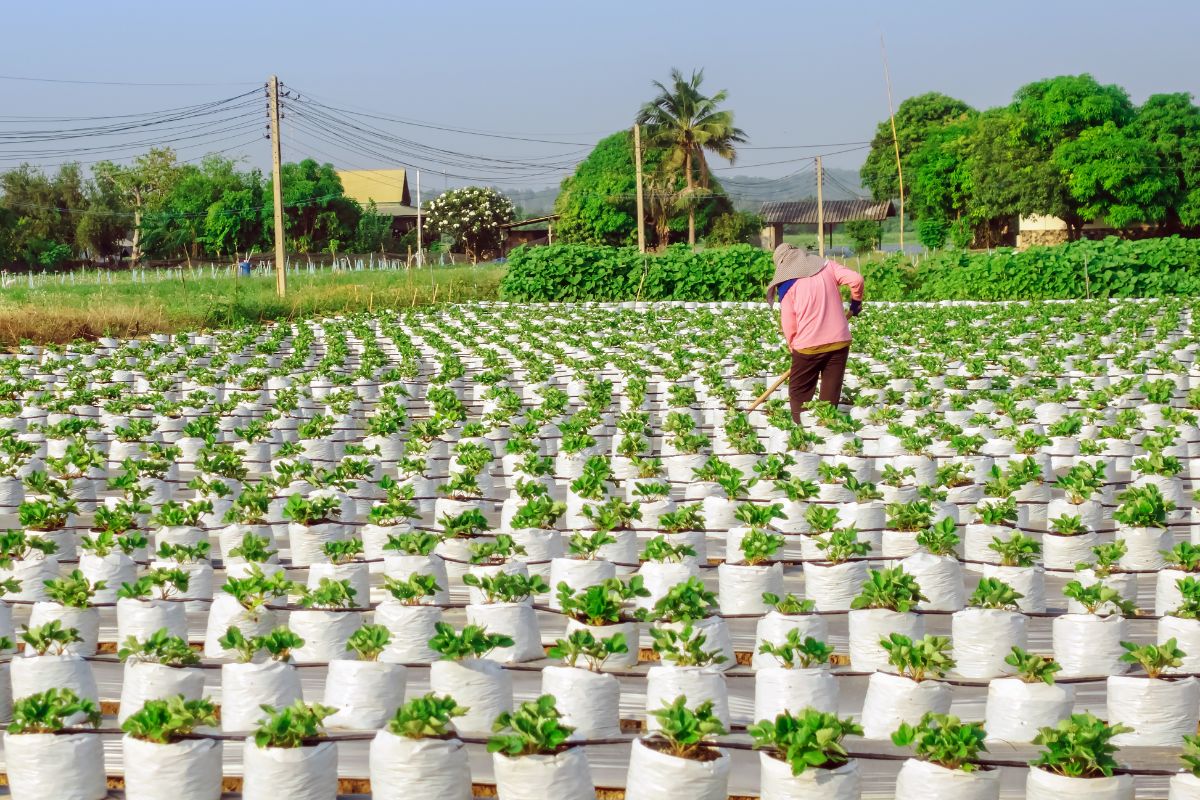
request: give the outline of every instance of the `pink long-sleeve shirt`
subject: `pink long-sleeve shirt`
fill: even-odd
[[[864,281],[861,275],[832,260],[827,260],[823,269],[813,276],[797,279],[787,292],[781,304],[781,325],[783,334],[791,350],[801,352],[818,348],[825,350],[831,345],[850,342],[851,336],[839,289],[841,285],[849,286],[852,300],[863,300]]]

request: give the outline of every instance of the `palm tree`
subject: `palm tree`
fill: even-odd
[[[659,93],[654,100],[644,105],[637,114],[636,122],[646,127],[647,145],[664,148],[667,152],[660,168],[674,174],[683,171],[687,187],[680,197],[688,206],[689,227],[688,242],[695,246],[695,209],[699,198],[707,193],[710,175],[704,152],[709,151],[733,164],[736,154],[735,144],[746,141],[745,133],[734,125],[733,112],[717,108],[728,98],[724,89],[707,98],[699,89],[703,79],[703,70],[694,71],[688,80],[678,69],[672,69],[670,88],[657,80],[653,84]]]

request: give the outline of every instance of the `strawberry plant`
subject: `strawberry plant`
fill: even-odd
[[[806,669],[828,664],[834,651],[831,646],[810,636],[801,640],[800,631],[794,628],[789,630],[784,641],[777,644],[765,641],[759,647],[758,653],[773,656],[779,660],[786,669],[797,668]]]
[[[1111,776],[1118,765],[1113,756],[1118,749],[1110,741],[1116,735],[1133,732],[1132,728],[1120,724],[1110,726],[1090,713],[1076,713],[1061,721],[1056,726],[1042,728],[1032,742],[1043,747],[1039,757],[1030,765],[1052,773],[1074,778],[1098,778]]]
[[[950,654],[950,637],[929,635],[915,641],[904,635],[894,632],[880,640],[880,646],[888,653],[888,663],[897,668],[898,673],[920,683],[929,675],[939,678],[944,676],[946,672],[954,667],[955,663]]]
[[[651,627],[650,632],[652,639],[652,649],[659,655],[663,662],[668,662],[680,667],[703,667],[723,663],[726,659],[719,650],[707,650],[703,647],[707,642],[707,636],[693,627],[692,622],[688,622],[680,629]]]
[[[931,554],[937,556],[953,555],[960,541],[956,531],[956,525],[953,519],[947,517],[940,520],[917,534],[916,539],[917,544]]]
[[[255,745],[260,748],[300,748],[322,737],[324,732],[323,721],[329,716],[334,713],[336,709],[316,704],[308,705],[301,700],[296,700],[292,705],[277,709],[266,705],[262,707],[267,716],[259,721],[253,737]]]
[[[1025,596],[1015,591],[1009,584],[997,578],[982,577],[969,599],[968,604],[973,607],[995,609],[1016,610],[1018,606],[1018,601]]]
[[[64,688],[51,688],[44,691],[18,699],[13,704],[12,719],[7,728],[8,734],[51,734],[61,732],[67,725],[67,720],[79,714],[85,715],[87,722],[94,728],[99,727],[102,719],[98,706],[91,700],[77,696],[72,690]]]
[[[1187,654],[1179,649],[1175,638],[1171,638],[1162,643],[1140,645],[1130,642],[1121,642],[1121,647],[1127,651],[1121,656],[1121,661],[1128,663],[1141,665],[1148,678],[1155,679],[1160,677],[1168,668],[1179,668],[1183,664],[1182,660]]]
[[[365,624],[356,630],[349,638],[346,645],[346,650],[355,653],[359,660],[371,662],[377,661],[391,641],[391,633],[385,626],[376,624]]]
[[[511,637],[500,634],[489,634],[483,626],[467,625],[459,634],[447,623],[439,622],[435,624],[435,634],[428,643],[431,648],[440,654],[442,659],[455,661],[484,658],[496,648],[511,647],[515,643]]]
[[[453,718],[464,715],[469,710],[459,705],[449,696],[440,696],[431,693],[410,700],[400,707],[387,725],[387,730],[396,735],[412,739],[435,738],[444,738],[449,736],[453,729]]]
[[[80,570],[76,569],[66,576],[44,581],[45,590],[48,597],[53,601],[65,607],[84,609],[90,607],[96,592],[102,590],[107,586],[105,581],[92,582],[86,578]]]
[[[888,569],[871,570],[867,582],[863,585],[862,592],[852,600],[851,609],[885,609],[900,612],[910,612],[920,600],[928,600],[921,592],[916,579],[904,571],[901,566]]]
[[[1008,567],[1031,567],[1035,565],[1042,552],[1042,544],[1018,531],[1014,533],[1007,539],[994,537],[988,548],[1000,555],[1000,565]]]
[[[984,742],[986,734],[981,723],[963,723],[955,716],[927,712],[916,726],[904,723],[890,736],[894,745],[901,747],[912,747],[918,760],[931,762],[947,769],[971,772],[979,768],[977,762],[980,753],[988,751]]]
[[[200,662],[200,656],[184,639],[169,634],[167,628],[160,628],[143,641],[131,635],[118,651],[118,658],[123,662],[132,659],[136,661],[162,664],[173,667],[194,666]]]
[[[751,566],[757,566],[769,562],[772,558],[784,545],[784,537],[776,533],[771,533],[760,528],[752,528],[750,532],[742,537],[739,547],[743,554],[744,563]]]
[[[24,626],[20,638],[26,644],[27,648],[39,656],[50,655],[61,655],[67,652],[69,645],[83,641],[77,628],[63,628],[61,621],[57,620],[52,620],[44,624],[36,627]]]
[[[596,560],[601,549],[606,545],[615,544],[617,540],[606,530],[598,530],[592,534],[578,533],[573,534],[568,543],[568,551],[572,557],[582,560]]]
[[[485,603],[521,603],[534,595],[548,592],[549,588],[544,579],[537,575],[529,576],[517,573],[498,572],[490,575],[477,575],[470,573],[463,575],[463,584],[477,589],[483,594]]]
[[[1055,681],[1054,675],[1063,668],[1051,658],[1030,653],[1019,647],[1013,646],[1009,655],[1005,657],[1005,663],[1015,668],[1018,676],[1024,683],[1036,683],[1041,682],[1047,685],[1054,685]]]
[[[489,738],[487,745],[488,752],[499,753],[512,757],[527,755],[552,755],[565,748],[568,738],[575,729],[562,723],[562,716],[556,706],[555,698],[551,695],[542,695],[537,700],[523,703],[513,712],[504,711],[498,716],[493,725],[494,735]]]
[[[179,695],[167,698],[148,700],[139,710],[128,717],[121,725],[122,730],[135,739],[160,744],[170,744],[178,742],[191,735],[197,727],[215,727],[217,723],[216,707],[210,699],[189,700]]]
[[[1134,616],[1137,612],[1136,608],[1132,602],[1126,599],[1115,589],[1102,583],[1096,583],[1085,586],[1078,581],[1071,581],[1063,587],[1063,593],[1067,598],[1075,601],[1084,607],[1088,614],[1097,614],[1101,608],[1112,606],[1116,608],[1117,612],[1125,616]]]
[[[791,616],[811,613],[815,608],[815,603],[810,599],[802,599],[793,594],[788,594],[782,598],[770,592],[763,592],[762,597],[763,603],[769,606],[779,614],[787,616]]]
[[[628,653],[628,647],[624,633],[617,633],[611,636],[598,639],[592,632],[586,629],[581,629],[572,632],[564,638],[557,639],[547,652],[548,657],[561,659],[567,666],[575,667],[581,658],[589,670],[598,672],[606,661],[616,655]]]
[[[441,537],[435,534],[419,531],[413,531],[389,536],[383,548],[386,551],[396,552],[401,554],[427,556],[433,553],[438,544],[442,541]]]
[[[424,598],[435,597],[442,589],[434,575],[413,573],[406,578],[402,580],[387,576],[383,578],[383,590],[389,594],[403,605],[419,605]]]
[[[350,579],[339,580],[323,577],[315,588],[303,587],[299,601],[299,605],[304,608],[329,610],[355,608],[356,591],[351,585]]]
[[[626,582],[616,578],[610,578],[597,585],[574,591],[566,582],[560,582],[557,588],[557,595],[562,613],[586,625],[593,626],[613,625],[622,622],[624,606],[635,598],[650,596],[650,592],[645,589],[642,576],[633,574]]]
[[[655,618],[665,622],[694,622],[712,615],[717,599],[715,593],[707,589],[701,580],[695,577],[690,577],[685,581],[672,586],[654,605],[652,614]]]
[[[526,549],[514,541],[513,537],[507,534],[499,534],[490,540],[482,540],[469,544],[470,560],[471,564],[501,564],[511,560],[517,555],[527,555]]]
[[[725,727],[714,713],[712,701],[706,701],[693,709],[687,707],[686,697],[680,696],[670,703],[664,703],[663,708],[651,711],[658,722],[659,728],[650,740],[668,754],[680,758],[696,760],[705,760],[711,752],[710,739],[726,734]]]
[[[754,741],[754,748],[771,750],[780,759],[790,764],[793,775],[802,775],[807,769],[821,769],[832,770],[844,766],[849,760],[849,755],[843,743],[844,736],[862,736],[863,728],[851,720],[839,718],[836,714],[825,713],[808,707],[795,717],[790,711],[779,715],[773,720],[762,720],[747,727],[747,732]]]

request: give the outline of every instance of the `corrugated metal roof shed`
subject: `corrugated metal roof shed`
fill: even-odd
[[[866,200],[832,200],[824,202],[824,221],[827,225],[838,224],[854,220],[870,220],[881,221],[896,214],[893,204],[889,201],[878,203]],[[765,224],[817,224],[817,204],[815,200],[775,202],[764,203],[759,214]]]

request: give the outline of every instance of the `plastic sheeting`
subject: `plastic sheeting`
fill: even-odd
[[[861,714],[861,724],[864,730],[864,737],[870,739],[888,739],[901,723],[917,724],[925,713],[932,712],[943,714],[949,713],[952,698],[952,688],[947,684],[932,680],[915,682],[906,677],[877,671],[870,676]]]
[[[356,658],[355,654],[346,647],[349,638],[362,624],[361,612],[308,609],[297,609],[289,613],[288,627],[304,640],[304,644],[292,651],[292,658],[297,663],[320,663]]]
[[[385,626],[391,634],[391,640],[379,659],[393,663],[432,663],[441,656],[429,646],[429,641],[435,634],[435,624],[442,620],[443,610],[437,606],[405,605],[395,601],[385,601],[375,608],[373,623]]]
[[[1114,615],[1105,617],[1072,613],[1054,618],[1052,625],[1054,659],[1062,666],[1061,677],[1120,675],[1128,671],[1128,665],[1120,660],[1125,651],[1120,642],[1127,639],[1127,624],[1123,617]]]
[[[769,608],[763,600],[762,595],[767,592],[780,596],[784,595],[783,584],[783,569],[780,563],[759,566],[739,565],[723,563],[718,566],[719,600],[721,613],[728,615],[765,613]]]
[[[869,671],[888,668],[887,653],[879,644],[880,640],[894,631],[916,640],[924,635],[924,623],[922,617],[912,612],[903,613],[884,609],[859,609],[848,613],[849,645],[849,654],[852,668],[857,671]]]
[[[146,600],[127,598],[117,600],[116,610],[117,624],[117,642],[122,644],[131,636],[143,641],[162,628],[166,628],[169,634],[187,640],[188,634],[186,607],[184,603],[158,599]]]
[[[1074,703],[1074,686],[1059,684],[1048,685],[1043,682],[1027,683],[1018,678],[1005,678],[989,681],[985,711],[985,728],[988,739],[1018,743],[1032,741],[1041,727],[1052,727],[1071,714]]]
[[[996,769],[984,769],[968,772],[958,769],[950,769],[930,762],[908,759],[903,764],[897,776],[895,795],[895,800],[998,800],[1000,789],[1000,771]]]
[[[646,730],[653,732],[659,729],[659,722],[654,712],[673,702],[681,695],[686,696],[689,707],[694,707],[706,701],[713,701],[713,713],[727,728],[730,722],[728,698],[728,692],[724,676],[721,672],[706,668],[665,666],[651,666],[647,672],[646,695]]]
[[[244,777],[242,800],[329,800],[337,794],[337,745],[333,742],[323,742],[317,745],[298,748],[258,748],[251,737],[244,742]]]
[[[836,713],[839,705],[839,687],[837,678],[826,668],[790,669],[779,667],[763,667],[756,672],[754,684],[754,720],[772,719],[787,710],[798,716],[807,708],[813,708],[826,713]]]
[[[205,681],[203,671],[197,668],[173,667],[157,663],[137,661],[131,658],[125,662],[121,690],[118,723],[122,723],[131,715],[139,711],[147,700],[162,699],[182,695],[190,701],[202,698]]]
[[[1134,800],[1134,784],[1133,777],[1129,775],[1119,775],[1097,778],[1075,778],[1054,774],[1038,768],[1030,767],[1025,786],[1026,800],[1129,800]]]
[[[34,800],[101,800],[108,796],[101,737],[93,734],[6,734],[4,736],[4,750],[9,789],[14,798]]]
[[[781,663],[777,657],[759,652],[759,646],[764,642],[775,644],[783,643],[792,629],[798,630],[801,642],[809,636],[819,641],[828,641],[828,626],[824,617],[816,615],[784,615],[773,609],[757,621],[756,632],[752,660],[752,666],[756,671],[770,666],[780,666]]]
[[[861,796],[861,774],[858,762],[853,760],[833,770],[808,767],[801,775],[793,775],[790,764],[764,752],[760,754],[760,800],[858,800]]]
[[[460,661],[434,661],[430,669],[430,686],[432,691],[440,695],[449,695],[455,699],[459,706],[468,709],[466,714],[454,720],[455,729],[464,733],[492,733],[492,724],[499,713],[513,710],[513,697],[511,677],[497,662],[483,659],[471,659]]]
[[[369,767],[373,800],[413,800],[417,798],[433,798],[437,800],[472,800],[469,760],[464,745],[456,739],[408,739],[381,729],[371,743],[369,754]]]
[[[679,758],[652,749],[644,745],[641,740],[635,740],[631,749],[626,785],[625,800],[726,800],[731,760],[728,754],[722,751],[716,760],[702,761]]]
[[[565,750],[554,755],[532,755],[509,757],[501,753],[493,753],[493,764],[498,796],[506,800],[591,800],[596,796],[585,750],[580,747]]]
[[[222,779],[222,742],[209,739],[186,740],[170,744],[152,743],[125,736],[122,740],[126,800],[220,800]]]
[[[867,562],[857,561],[840,564],[825,564],[805,563],[803,567],[805,596],[809,599],[813,600],[817,611],[848,610],[854,598],[860,594],[863,585],[869,577],[869,566]]]
[[[488,657],[500,663],[519,663],[545,658],[545,652],[542,646],[536,613],[529,603],[495,603],[490,604],[472,604],[466,606],[467,624],[484,626],[489,633],[502,634],[512,637],[514,644],[510,647],[497,648]]]
[[[1113,737],[1112,743],[1119,746],[1177,746],[1185,735],[1195,734],[1200,713],[1200,689],[1194,677],[1171,681],[1128,676],[1112,676],[1107,679],[1107,721],[1111,724],[1123,723],[1134,730]]]
[[[936,556],[928,553],[918,552],[905,558],[900,565],[905,571],[916,579],[922,593],[927,599],[919,602],[917,608],[925,610],[957,611],[965,605],[965,590],[961,563],[953,556]]]
[[[403,665],[380,662],[339,660],[330,662],[326,679],[323,704],[338,710],[325,720],[326,727],[359,730],[381,729],[404,702],[407,671]]]
[[[956,673],[964,677],[988,679],[1014,674],[1015,668],[1003,662],[1014,646],[1028,649],[1028,618],[1020,612],[1000,609],[968,608],[955,613],[952,618],[952,634],[951,638]]]
[[[584,667],[548,666],[542,670],[541,692],[557,697],[557,708],[563,716],[564,723],[575,728],[571,739],[588,739],[620,736],[620,683],[614,675],[592,672]]]
[[[302,698],[301,683],[295,667],[289,664],[273,661],[257,664],[229,663],[221,666],[221,729],[228,732],[250,731],[257,727],[257,722],[266,715],[260,706],[266,705],[276,708],[287,706]]]

